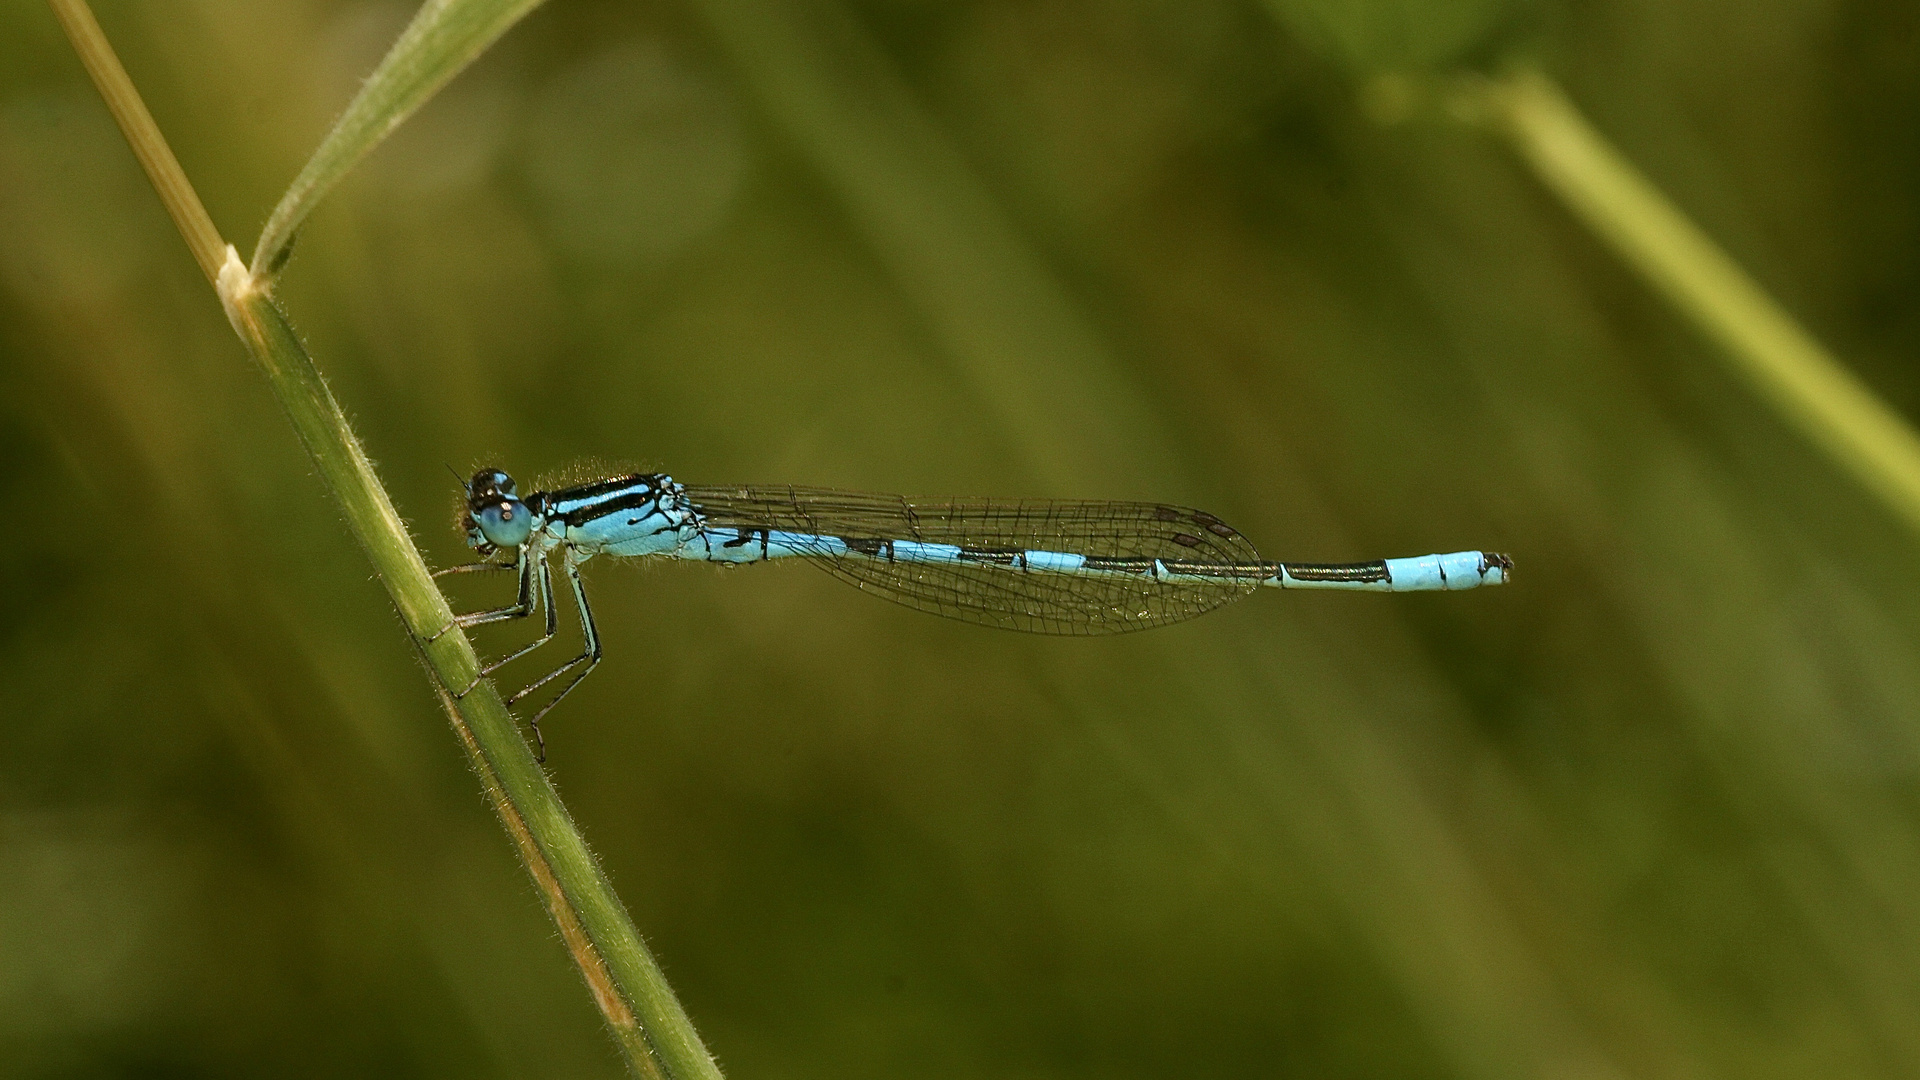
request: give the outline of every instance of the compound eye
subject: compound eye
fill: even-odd
[[[499,548],[515,548],[525,543],[533,530],[533,515],[521,501],[515,498],[507,498],[473,509],[472,516],[476,527],[488,542]]]

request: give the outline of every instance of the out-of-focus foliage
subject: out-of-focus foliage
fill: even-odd
[[[568,0],[535,13],[368,158],[304,229],[281,294],[434,559],[462,560],[447,464],[563,474],[583,461],[668,468],[689,481],[768,480],[928,492],[1175,499],[1216,510],[1276,557],[1337,560],[1482,546],[1515,553],[1517,584],[1476,594],[1402,597],[1263,595],[1191,625],[1117,640],[1063,641],[981,631],[876,602],[804,568],[590,567],[609,659],[547,727],[557,780],[730,1076],[1906,1076],[1920,1070],[1920,625],[1910,536],[1800,444],[1483,133],[1427,124],[1381,129],[1356,102],[1371,73],[1527,47],[1623,149],[1896,406],[1920,413],[1920,15],[1886,1],[1489,6],[1119,2],[642,5]],[[11,510],[0,768],[0,1074],[612,1075],[612,1051],[442,722],[395,619],[46,11],[25,3],[0,10],[0,496]],[[120,0],[98,13],[218,222],[241,248],[411,12],[387,3]],[[462,581],[465,606],[499,595]]]
[[[1268,6],[1304,43],[1317,46],[1357,72],[1403,72],[1463,61],[1469,54],[1482,53],[1503,38],[1503,32],[1534,6],[1527,0],[1461,0],[1448,4],[1427,0],[1265,0]]]

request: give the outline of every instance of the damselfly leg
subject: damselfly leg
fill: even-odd
[[[569,580],[581,620],[584,641],[583,652],[505,700],[509,707],[578,665],[585,664],[555,696],[536,712],[528,723],[537,741],[537,759],[544,762],[544,739],[540,727],[540,721],[585,678],[602,659],[601,645],[579,570],[579,562],[570,548],[564,558],[563,568]],[[549,626],[547,637],[552,637],[552,610],[550,585],[545,583],[545,564],[543,560],[543,589],[548,595]]]
[[[532,556],[522,547],[515,563],[509,564],[487,562],[462,565],[435,573],[435,577],[453,573],[515,569],[519,573],[516,603],[503,607],[459,615],[430,641],[456,626],[467,628],[523,618],[539,609],[545,614],[543,633],[531,642],[481,667],[472,682],[453,696],[463,698],[485,678],[506,665],[531,653],[552,640],[557,634],[557,608],[554,602],[550,562],[543,556]],[[538,724],[550,710],[583,680],[602,657],[600,641],[573,552],[569,549],[563,557],[564,567],[580,614],[584,641],[583,652],[503,700],[510,707],[580,665],[585,664],[563,688],[533,716],[529,724],[537,743],[539,760],[544,761],[544,740]]]
[[[517,570],[519,576],[516,602],[506,607],[456,616],[427,639],[429,645],[455,627],[468,627],[523,617],[531,612],[531,570],[527,553],[521,549],[512,563],[498,563],[489,561],[453,566],[433,572],[432,577],[436,579],[457,574]]]

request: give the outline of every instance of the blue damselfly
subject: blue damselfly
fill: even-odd
[[[481,669],[480,678],[546,644],[557,632],[550,563],[556,553],[574,595],[584,635],[583,652],[506,699],[510,705],[571,672],[572,676],[529,722],[544,754],[538,722],[592,671],[603,653],[578,567],[595,555],[674,558],[734,565],[799,556],[862,589],[920,610],[984,625],[1048,634],[1093,635],[1134,631],[1191,618],[1265,587],[1395,592],[1468,589],[1507,581],[1512,563],[1506,555],[1477,551],[1342,564],[1263,562],[1251,542],[1211,513],[1160,503],[975,499],[920,499],[791,486],[705,487],[680,484],[665,474],[631,474],[521,497],[509,474],[484,468],[467,481],[464,523],[469,544],[486,560],[440,573],[511,569],[518,573],[518,598],[510,606],[458,616],[450,626],[468,627],[546,613],[541,637]]]

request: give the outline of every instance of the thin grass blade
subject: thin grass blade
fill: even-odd
[[[541,0],[427,0],[321,143],[272,212],[249,265],[255,280],[265,281],[284,263],[298,228],[321,199],[360,160],[515,23],[537,6]]]

